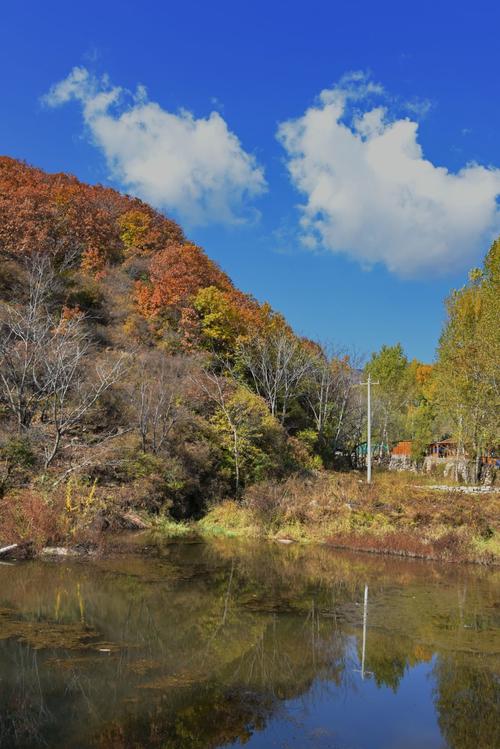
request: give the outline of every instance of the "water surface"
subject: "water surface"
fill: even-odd
[[[216,540],[209,543],[166,543],[143,553],[126,553],[95,561],[36,561],[0,566],[0,747],[12,747],[205,749],[218,747],[352,749],[495,749],[500,746],[500,699],[499,572],[337,552],[329,549]]]

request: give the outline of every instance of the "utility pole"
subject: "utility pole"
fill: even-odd
[[[362,386],[367,386],[367,458],[366,456],[367,464],[367,483],[371,483],[372,468],[371,433],[371,386],[380,384],[378,381],[374,383],[371,379],[371,374],[368,374],[367,382],[358,383]]]

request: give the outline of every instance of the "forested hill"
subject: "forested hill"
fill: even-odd
[[[180,514],[195,512],[212,496],[241,491],[245,485],[260,478],[280,475],[313,459],[308,446],[291,438],[310,422],[295,396],[306,369],[306,357],[319,353],[319,346],[296,337],[281,315],[236,288],[226,274],[200,248],[188,241],[179,225],[141,201],[105,187],[88,185],[67,174],[51,174],[4,156],[0,160],[0,300],[1,320],[0,363],[3,375],[0,396],[0,494],[31,485],[40,473],[58,482],[65,476],[103,486],[126,486],[127,502],[163,507],[174,503]],[[262,340],[272,341],[283,367],[273,383],[250,363],[250,348],[265,357]]]
[[[9,157],[0,157],[0,248],[3,258],[18,261],[41,253],[52,258],[55,266],[67,264],[79,272],[65,301],[68,306],[83,310],[112,287],[114,281],[122,293],[120,318],[124,318],[130,336],[138,335],[142,323],[135,316],[154,321],[158,333],[159,317],[168,317],[168,337],[184,345],[217,345],[217,331],[211,328],[207,315],[223,315],[228,329],[219,331],[223,337],[236,337],[273,315],[268,305],[261,306],[252,298],[236,289],[227,275],[197,246],[189,242],[178,224],[139,200],[100,185],[90,186],[64,173],[50,174]],[[6,291],[8,287],[5,277],[2,282]]]
[[[202,514],[209,504],[227,497],[245,497],[251,485],[279,481],[294,472],[355,467],[365,435],[366,413],[362,389],[358,387],[360,362],[350,356],[296,336],[283,317],[238,289],[201,248],[189,242],[178,225],[139,200],[100,186],[89,186],[66,174],[51,175],[5,156],[0,159],[0,535],[8,541],[36,528],[42,542],[84,530],[126,507],[185,517]],[[474,270],[467,285],[448,299],[448,314],[435,367],[408,360],[400,345],[384,346],[365,364],[364,376],[370,373],[379,383],[373,396],[373,434],[380,453],[400,440],[412,440],[412,458],[420,461],[430,441],[452,435],[480,470],[480,458],[498,445],[498,401],[500,242],[493,243],[482,270]],[[253,494],[261,513],[268,514],[272,487]]]
[[[0,248],[16,254],[23,252],[46,252],[54,256],[78,248],[84,269],[95,272],[100,271],[110,264],[122,261],[131,251],[135,254],[150,255],[172,243],[185,243],[185,237],[180,227],[139,200],[125,196],[110,188],[88,185],[65,173],[50,174],[19,161],[5,156],[0,158]]]

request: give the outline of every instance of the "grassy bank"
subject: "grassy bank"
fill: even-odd
[[[219,534],[311,543],[325,543],[344,548],[414,557],[455,561],[468,561],[490,564],[500,564],[500,538],[498,525],[500,516],[500,495],[494,493],[467,495],[448,489],[437,491],[429,487],[424,479],[417,479],[414,474],[379,473],[370,487],[356,474],[324,474],[308,479],[292,478],[280,484],[265,483],[251,488],[241,502],[227,501],[213,507],[197,525],[202,534]]]
[[[412,474],[379,472],[369,487],[358,472],[345,473],[320,472],[306,477],[294,476],[282,482],[265,482],[251,486],[239,501],[226,500],[213,505],[200,521],[176,522],[167,513],[151,515],[145,509],[135,508],[126,497],[93,484],[73,480],[51,491],[29,489],[10,493],[0,501],[0,545],[28,542],[35,552],[47,546],[70,546],[98,550],[105,547],[110,534],[129,529],[148,529],[159,538],[178,538],[199,535],[271,539],[284,542],[325,543],[341,548],[457,562],[467,561],[485,564],[500,564],[500,494],[493,492],[478,494],[459,493],[452,485],[437,490],[429,485],[436,480]]]

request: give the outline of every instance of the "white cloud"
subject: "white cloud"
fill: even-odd
[[[500,192],[500,170],[470,163],[455,173],[426,159],[418,142],[418,124],[410,119],[391,116],[386,105],[389,100],[381,87],[374,84],[361,72],[343,78],[337,85],[321,93],[317,102],[300,117],[280,124],[277,136],[287,153],[287,165],[292,183],[306,198],[301,217],[302,240],[306,247],[323,247],[334,252],[346,253],[368,268],[379,261],[399,275],[408,277],[426,273],[439,273],[460,269],[474,262],[494,234],[500,232],[500,211],[496,200]]]
[[[177,212],[186,222],[200,224],[212,222],[231,223],[242,221],[250,215],[248,202],[265,191],[266,185],[263,170],[252,155],[245,151],[236,135],[229,130],[225,121],[218,112],[212,111],[207,118],[196,118],[188,111],[170,112],[148,99],[146,89],[140,85],[134,95],[119,87],[111,86],[107,77],[94,78],[85,67],[75,67],[68,77],[53,86],[42,99],[47,106],[56,107],[73,100],[80,102],[84,121],[96,146],[102,150],[113,178],[129,191],[160,208]]]

